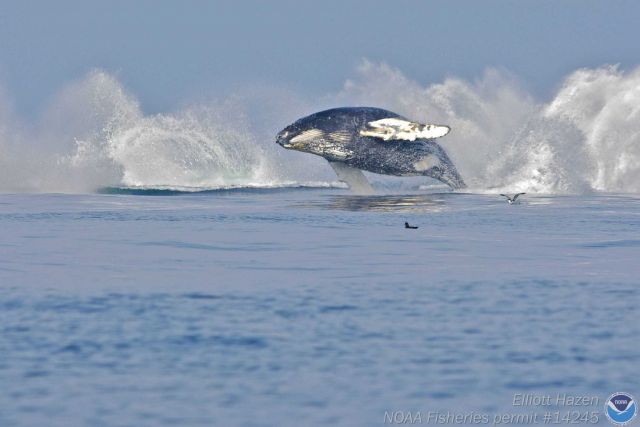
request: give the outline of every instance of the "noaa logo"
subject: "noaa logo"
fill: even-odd
[[[637,415],[637,404],[632,396],[627,393],[618,392],[613,394],[606,400],[605,413],[609,419],[613,424],[622,426],[628,424]]]

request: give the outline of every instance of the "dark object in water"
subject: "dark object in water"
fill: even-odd
[[[406,222],[405,223],[405,228],[408,229],[418,229],[418,226],[412,226],[408,224],[410,223]]]

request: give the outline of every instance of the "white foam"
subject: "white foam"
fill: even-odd
[[[423,86],[407,78],[398,70],[383,64],[364,62],[359,69],[357,78],[347,81],[337,100],[354,104],[383,106],[418,121],[429,120],[451,125],[451,133],[438,141],[447,150],[467,184],[476,191],[520,191],[550,193],[579,193],[593,191],[640,192],[640,69],[624,72],[615,67],[577,70],[568,77],[555,97],[548,103],[537,102],[519,87],[516,81],[506,73],[489,69],[480,80],[473,82],[450,78],[439,84]]]
[[[453,131],[440,140],[473,192],[581,193],[595,191],[640,193],[640,69],[623,72],[614,66],[578,70],[568,76],[555,96],[548,103],[538,101],[521,89],[514,78],[505,73],[489,69],[481,79],[471,82],[451,77],[441,83],[425,86],[406,78],[399,70],[365,61],[354,79],[348,80],[341,92],[322,99],[323,105],[305,105],[289,93],[282,95],[273,89],[260,99],[245,95],[223,101],[188,107],[173,113],[145,115],[138,102],[114,76],[98,70],[62,89],[35,123],[25,123],[14,115],[7,97],[0,89],[0,191],[93,191],[101,187],[232,188],[247,186],[279,186],[294,183],[335,181],[335,175],[322,158],[279,148],[273,141],[275,133],[299,117],[332,105],[372,105],[392,110],[419,122],[426,121],[450,125]]]
[[[92,191],[104,187],[140,187],[212,189],[263,186],[286,186],[297,180],[305,182],[319,179],[310,169],[292,179],[290,174],[297,168],[288,166],[287,153],[274,144],[272,130],[268,139],[259,139],[242,108],[231,100],[189,107],[174,113],[145,115],[135,97],[126,91],[114,76],[101,71],[94,71],[84,78],[65,87],[51,102],[42,119],[23,131],[14,128],[4,130],[13,120],[0,121],[0,136],[6,135],[0,142],[4,172],[0,178],[0,191],[60,191],[65,192]],[[307,164],[311,161],[304,157],[299,163]]]

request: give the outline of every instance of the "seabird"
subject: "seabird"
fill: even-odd
[[[515,203],[519,196],[527,194],[523,192],[522,193],[518,193],[512,196],[511,196],[504,194],[500,194],[501,196],[506,197],[509,204],[511,204]]]
[[[418,229],[418,226],[412,226],[408,224],[410,223],[406,222],[405,223],[405,228],[408,229]]]

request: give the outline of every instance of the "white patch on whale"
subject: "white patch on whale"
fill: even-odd
[[[368,123],[369,129],[361,130],[359,135],[380,138],[385,141],[392,140],[401,140],[414,141],[417,139],[430,139],[442,137],[449,133],[450,129],[448,126],[431,124],[422,124],[408,121],[396,118],[387,118],[374,121]]]
[[[320,138],[324,136],[324,132],[319,129],[309,129],[302,132],[291,139],[290,142],[295,143],[312,141],[316,139]]]
[[[433,156],[429,155],[416,162],[413,163],[413,167],[414,167],[416,171],[422,172],[427,170],[438,165],[438,160]]]
[[[328,134],[329,138],[335,141],[346,143],[350,142],[352,138],[352,134],[350,132],[344,131],[335,131],[337,132],[332,132]]]
[[[335,158],[345,159],[353,155],[353,152],[350,150],[344,150],[344,149],[331,146],[327,146],[322,149],[322,153],[325,155],[329,155]]]

